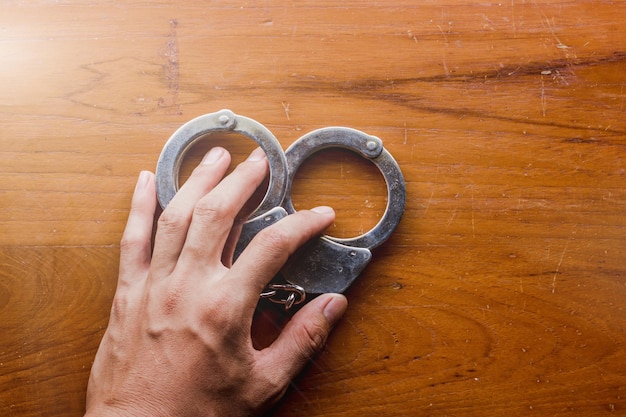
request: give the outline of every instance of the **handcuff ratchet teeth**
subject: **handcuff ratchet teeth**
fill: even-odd
[[[234,262],[258,232],[295,211],[291,197],[291,187],[298,169],[313,154],[327,148],[343,148],[352,151],[369,160],[379,169],[385,180],[388,192],[386,209],[380,221],[368,232],[352,238],[338,238],[326,235],[311,240],[292,255],[280,273],[260,296],[285,306],[286,310],[305,301],[307,294],[318,294],[330,292],[344,292],[355,280],[371,260],[371,249],[376,248],[389,238],[398,225],[403,214],[406,197],[406,187],[399,165],[384,147],[380,139],[357,130],[343,127],[329,127],[316,130],[306,134],[292,144],[284,153],[276,137],[265,127],[252,119],[235,114],[228,109],[195,118],[179,128],[165,144],[158,161],[156,171],[157,194],[160,205],[165,208],[177,191],[180,166],[186,152],[196,142],[215,132],[232,132],[241,134],[254,140],[266,153],[270,169],[268,189],[260,205],[244,224],[234,252]]]

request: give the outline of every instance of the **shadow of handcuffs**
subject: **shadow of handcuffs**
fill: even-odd
[[[343,127],[329,127],[316,130],[301,137],[284,152],[275,136],[264,126],[252,119],[235,114],[229,110],[223,110],[198,117],[184,124],[167,141],[158,160],[156,171],[157,196],[161,207],[165,208],[178,190],[178,179],[181,163],[187,150],[197,141],[213,133],[222,132],[231,132],[243,135],[255,141],[264,151],[268,160],[270,171],[268,188],[262,202],[244,224],[234,252],[233,261],[238,257],[258,232],[290,214],[295,212],[291,197],[291,188],[296,172],[306,159],[318,151],[328,148],[341,148],[350,150],[371,161],[381,172],[386,182],[388,194],[386,210],[377,224],[367,233],[351,238],[338,238],[326,235],[313,239],[296,251],[260,296],[282,305],[288,310],[293,306],[304,302],[308,294],[314,295],[331,292],[342,293],[351,285],[371,260],[371,249],[376,248],[388,239],[399,223],[404,211],[406,196],[406,187],[399,165],[384,147],[380,139],[357,130]]]

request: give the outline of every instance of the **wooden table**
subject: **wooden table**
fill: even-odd
[[[374,253],[374,260],[348,292],[351,307],[324,350],[303,373],[274,412],[278,416],[598,416],[626,414],[626,1],[439,2],[309,1],[13,1],[0,4],[0,414],[4,416],[78,416],[83,412],[85,388],[92,360],[106,324],[117,275],[119,245],[137,172],[154,167],[164,142],[184,121],[225,107],[267,125],[285,148],[305,133],[323,126],[349,126],[380,137],[399,163],[406,178],[408,201],[403,220],[393,237]],[[294,192],[297,208],[330,203],[339,217],[329,233],[347,238],[372,228],[385,210],[385,186],[375,167],[351,153],[333,150],[313,158],[299,171]],[[238,161],[253,145],[241,136],[227,143]],[[187,173],[211,143],[202,143],[184,160]]]

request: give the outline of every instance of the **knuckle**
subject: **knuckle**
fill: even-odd
[[[176,312],[184,301],[184,296],[183,292],[179,286],[174,285],[169,287],[167,291],[165,291],[161,300],[161,312],[166,316],[170,315]]]
[[[111,310],[111,321],[119,321],[124,319],[126,315],[128,307],[129,301],[127,296],[122,294],[118,291],[115,295],[113,299]]]
[[[304,358],[309,358],[319,351],[326,342],[327,332],[325,326],[315,321],[310,321],[305,323],[301,326],[296,334],[296,342],[298,350],[300,351]]]
[[[274,253],[289,253],[292,245],[292,235],[285,229],[268,227],[260,231],[257,236],[259,242],[265,249]]]
[[[229,335],[234,332],[235,334],[241,323],[241,315],[239,309],[225,308],[223,303],[218,301],[226,299],[230,295],[225,292],[217,290],[215,295],[211,299],[212,302],[207,302],[202,308],[200,312],[197,316],[200,319],[204,326],[214,331],[219,328],[223,335]],[[226,337],[223,341],[227,341]]]
[[[196,205],[194,209],[194,217],[198,216],[205,219],[210,222],[216,222],[223,221],[227,216],[228,211],[228,207],[226,203],[220,198],[213,197],[211,198],[205,198],[200,200]]]
[[[176,231],[181,228],[186,224],[187,217],[180,211],[171,206],[164,210],[159,218],[157,223],[158,227],[166,231]]]
[[[179,280],[173,279],[164,281],[152,286],[149,291],[147,301],[149,308],[149,310],[156,314],[156,317],[166,317],[177,313],[184,304],[185,292],[185,287]]]
[[[141,307],[140,298],[143,292],[141,287],[129,282],[120,281],[112,301],[110,315],[111,322],[124,322],[129,320],[133,320],[136,316],[137,312]]]
[[[150,245],[145,239],[130,235],[124,235],[120,241],[120,250],[123,252],[131,252],[142,251],[146,249]]]

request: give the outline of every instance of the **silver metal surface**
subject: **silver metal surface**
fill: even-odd
[[[233,262],[235,261],[256,235],[258,233],[263,229],[275,223],[288,215],[285,209],[281,207],[274,207],[274,208],[260,215],[245,222],[242,226],[241,232],[233,254]]]
[[[326,237],[321,237],[312,240],[291,256],[281,271],[283,276],[288,282],[305,288],[307,293],[318,294],[331,292],[336,293],[342,293],[346,291],[367,265],[371,259],[372,255],[370,249],[351,247],[334,242]]]
[[[262,148],[266,155],[270,166],[270,178],[267,192],[259,206],[250,217],[255,217],[275,207],[280,206],[285,194],[287,173],[285,156],[280,144],[273,134],[261,124],[249,118],[235,114],[226,109],[198,117],[186,123],[177,130],[166,143],[157,162],[156,177],[157,196],[161,207],[165,208],[179,188],[179,174],[181,163],[185,154],[194,143],[217,132],[232,132],[246,136],[253,140]]]
[[[354,129],[339,127],[329,127],[313,131],[305,135],[292,144],[285,152],[288,166],[288,174],[287,187],[283,206],[289,214],[296,212],[291,199],[291,188],[296,172],[306,159],[315,153],[323,149],[337,147],[350,150],[371,161],[381,172],[386,182],[388,194],[387,206],[385,212],[377,225],[365,234],[351,238],[340,238],[324,236],[328,239],[337,243],[348,246],[372,249],[379,246],[388,239],[398,225],[404,212],[406,193],[405,182],[400,167],[388,151],[384,149],[382,141],[378,138]]]
[[[292,144],[286,151],[288,170],[287,188],[283,206],[289,214],[296,212],[291,197],[291,187],[298,169],[314,153],[327,148],[337,147],[350,150],[371,161],[381,172],[386,182],[388,191],[388,202],[385,212],[377,225],[365,234],[352,238],[338,238],[325,235],[310,242],[292,256],[281,272],[287,281],[300,285],[310,293],[343,292],[351,285],[371,260],[371,249],[377,247],[387,240],[399,223],[404,211],[406,192],[404,180],[398,164],[384,147],[380,139],[357,130],[343,127],[329,127],[316,130],[305,135]]]
[[[315,294],[330,292],[344,292],[355,280],[371,260],[371,250],[386,241],[398,225],[403,214],[406,196],[405,182],[399,166],[384,146],[380,139],[357,130],[343,127],[330,127],[316,130],[305,135],[292,144],[284,154],[278,141],[269,130],[254,120],[234,114],[231,110],[222,110],[192,120],[177,130],[166,143],[157,163],[156,175],[158,199],[164,209],[178,190],[178,178],[181,162],[186,152],[195,142],[216,132],[232,132],[244,135],[254,140],[266,153],[270,168],[270,178],[267,192],[261,204],[244,224],[234,252],[235,261],[258,232],[295,211],[291,198],[291,187],[297,171],[307,158],[323,149],[337,147],[351,150],[372,162],[381,172],[387,185],[388,197],[386,210],[378,224],[368,232],[359,236],[345,239],[325,235],[310,241],[293,254],[281,271],[280,278],[276,277],[260,296],[285,306],[288,311],[293,305],[305,302],[306,293]]]

